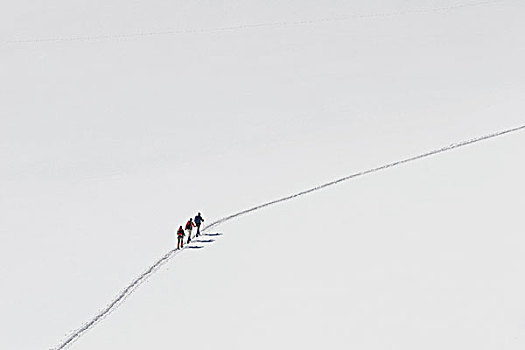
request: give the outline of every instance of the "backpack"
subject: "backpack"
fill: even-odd
[[[192,227],[192,223],[189,221],[188,221],[185,227],[187,230],[191,229]]]
[[[178,230],[177,233],[178,236],[183,236],[184,234],[184,230],[183,232],[182,228]]]

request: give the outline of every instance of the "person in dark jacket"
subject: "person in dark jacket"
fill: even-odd
[[[183,245],[184,231],[182,227],[183,226],[180,226],[177,232],[177,249],[179,249],[183,248]]]
[[[200,211],[196,217],[195,215],[194,222],[196,224],[197,230],[196,237],[200,236],[200,227],[202,223],[205,220],[202,217]]]

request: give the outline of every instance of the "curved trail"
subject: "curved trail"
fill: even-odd
[[[424,14],[428,14],[436,12],[445,12],[502,2],[505,0],[485,0],[483,1],[478,1],[438,7],[411,9],[388,12],[378,12],[374,13],[349,15],[338,17],[331,17],[316,19],[289,21],[270,22],[250,24],[244,24],[212,28],[194,28],[159,31],[149,31],[121,34],[108,34],[66,37],[17,39],[5,41],[4,44],[17,44],[69,42],[108,40],[123,40],[159,36],[208,33],[216,33],[272,27],[285,27],[348,21],[351,20],[362,20],[380,18],[386,18],[411,15]]]
[[[225,222],[260,209],[296,198],[340,183],[358,177],[370,174],[396,166],[442,153],[448,151],[500,136],[525,129],[525,125],[523,125],[518,127],[475,138],[468,140],[456,143],[425,153],[374,168],[355,173],[327,183],[278,199],[265,203],[256,206],[222,218],[212,223],[206,227],[207,230]]]
[[[317,186],[297,193],[264,203],[222,218],[215,221],[202,229],[203,233],[223,223],[264,208],[273,205],[294,199],[355,178],[384,170],[407,163],[449,151],[469,145],[512,133],[520,131],[525,129],[525,124],[517,127],[474,138],[445,146],[441,148],[380,166],[352,174]],[[71,334],[61,344],[54,348],[56,350],[62,350],[70,345],[96,324],[116,309],[138,286],[144,282],[156,271],[173,257],[187,248],[180,250],[175,249],[171,250],[130,283],[117,297],[93,318]]]

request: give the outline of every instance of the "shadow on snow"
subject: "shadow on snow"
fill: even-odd
[[[211,243],[216,241],[214,239],[210,239],[206,240],[198,239],[200,240],[196,240],[193,242],[200,243]]]

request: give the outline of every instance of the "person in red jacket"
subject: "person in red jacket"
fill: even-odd
[[[183,248],[183,245],[184,231],[182,227],[183,226],[180,226],[177,232],[177,249]]]
[[[185,230],[186,230],[188,234],[188,238],[187,243],[188,245],[191,241],[191,232],[193,227],[197,227],[196,226],[193,222],[193,220],[191,217],[187,223],[186,222]]]

